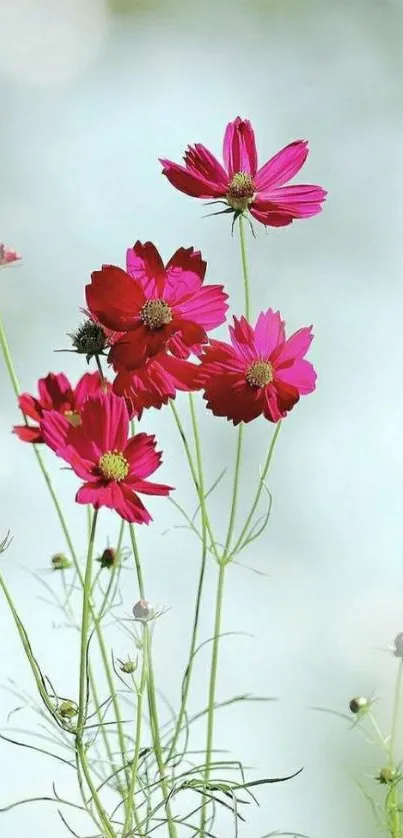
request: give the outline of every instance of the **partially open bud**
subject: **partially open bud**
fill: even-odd
[[[63,700],[59,706],[58,711],[61,717],[70,719],[77,715],[78,711],[77,705],[73,702],[68,700]]]
[[[101,564],[101,568],[112,568],[116,566],[118,562],[118,553],[116,549],[108,547],[109,548],[105,548],[101,556],[98,557],[97,560]]]
[[[375,778],[382,784],[391,784],[396,777],[396,771],[389,767],[385,767],[380,770],[379,775]]]
[[[76,352],[80,354],[84,354],[88,364],[92,357],[103,354],[107,343],[105,333],[102,326],[89,319],[79,326],[76,332],[68,335],[72,340],[73,346]]]
[[[369,702],[365,697],[359,696],[361,697],[356,697],[350,700],[349,705],[350,711],[354,714],[363,713],[367,710],[369,706]]]
[[[70,568],[72,565],[71,561],[62,553],[57,553],[52,556],[51,561],[52,566],[54,570],[64,570]]]
[[[122,672],[126,674],[131,674],[135,672],[137,668],[137,661],[130,660],[124,661],[118,660],[119,665]]]
[[[133,607],[132,612],[135,619],[144,622],[146,622],[151,619],[155,616],[155,610],[148,601],[144,600],[139,600]]]
[[[403,633],[399,633],[396,637],[394,641],[395,648],[394,650],[394,654],[396,657],[403,658]]]

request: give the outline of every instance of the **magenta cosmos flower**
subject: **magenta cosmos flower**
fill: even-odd
[[[181,358],[187,358],[192,351],[200,351],[201,346],[208,341],[207,332],[223,323],[225,319],[227,296],[220,285],[203,285],[206,267],[200,253],[190,249],[181,248],[174,254],[165,267],[157,250],[151,242],[143,244],[137,242],[127,253],[127,273],[118,267],[107,265],[92,274],[91,283],[86,286],[87,306],[92,316],[102,325],[111,330],[122,333],[109,350],[109,361],[116,371],[130,371],[142,366],[148,358],[166,350]]]
[[[75,388],[63,373],[58,374],[50,373],[44,378],[38,379],[38,397],[25,393],[21,394],[18,400],[19,407],[26,417],[35,421],[36,425],[21,425],[13,427],[13,431],[23,441],[34,443],[39,443],[43,442],[40,423],[46,411],[55,410],[67,418],[70,423],[76,425],[80,423],[80,416],[82,407],[89,395],[94,394],[102,390],[103,386],[99,373],[85,373],[79,380]]]
[[[124,519],[132,523],[148,523],[153,519],[136,493],[167,496],[172,487],[151,482],[146,479],[160,466],[162,454],[156,451],[155,437],[142,432],[129,439],[129,418],[125,401],[109,391],[89,397],[81,411],[81,423],[76,427],[72,425],[57,411],[46,412],[40,424],[44,440],[60,457],[70,464],[73,470],[84,482],[76,496],[76,501],[81,504],[91,504],[94,508],[107,507],[115,510]]]
[[[327,193],[318,185],[297,185],[285,186],[300,170],[308,155],[307,141],[298,140],[289,144],[259,168],[254,132],[250,122],[237,117],[234,122],[228,124],[225,133],[223,147],[224,167],[206,147],[200,143],[188,147],[184,155],[185,167],[162,158],[163,173],[178,190],[196,198],[223,200],[229,207],[223,212],[233,212],[238,216],[248,210],[255,219],[267,226],[279,227],[289,225],[295,218],[307,218],[315,215],[321,211],[321,205]]]
[[[255,328],[250,325],[244,317],[234,319],[234,326],[229,328],[231,344],[212,340],[210,346],[204,348],[200,370],[200,381],[205,391],[204,397],[207,401],[207,406],[216,416],[223,416],[237,424],[250,421],[262,414],[271,422],[277,422],[289,412],[302,395],[312,392],[315,388],[316,374],[312,365],[304,357],[313,339],[312,327],[300,329],[286,340],[284,326],[279,313],[269,310],[259,315]]]

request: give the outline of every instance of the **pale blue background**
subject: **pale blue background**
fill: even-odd
[[[285,423],[269,483],[275,497],[271,525],[264,539],[242,556],[244,562],[269,574],[268,579],[234,566],[228,573],[224,629],[251,632],[255,637],[223,640],[218,694],[222,698],[245,691],[280,697],[279,703],[227,710],[217,720],[217,746],[228,748],[265,776],[306,768],[301,778],[260,792],[261,809],[251,808],[240,835],[251,838],[276,829],[297,830],[316,838],[373,838],[377,835],[368,806],[350,775],[374,775],[380,768],[379,756],[340,720],[310,711],[312,704],[344,711],[351,694],[375,692],[383,698],[378,713],[387,726],[396,661],[383,651],[403,627],[402,514],[403,497],[402,292],[402,30],[402,0],[275,0],[125,3],[96,0],[0,0],[1,183],[0,238],[24,253],[24,264],[1,273],[0,299],[22,385],[31,391],[38,376],[63,368],[76,379],[84,368],[74,356],[52,354],[76,324],[86,279],[103,261],[123,263],[125,248],[138,238],[154,240],[166,258],[180,245],[199,247],[209,262],[209,281],[226,283],[236,312],[243,306],[238,248],[230,236],[228,217],[201,220],[202,205],[174,191],[160,175],[158,155],[178,160],[187,142],[201,141],[219,155],[225,123],[239,114],[253,120],[262,162],[293,138],[309,138],[312,151],[301,180],[325,185],[330,194],[322,216],[265,234],[261,227],[250,245],[254,313],[270,305],[281,310],[291,330],[313,322],[316,336],[311,355],[319,374],[318,392],[303,401]],[[36,597],[39,590],[19,564],[42,571],[53,552],[64,547],[31,451],[9,434],[18,416],[5,371],[1,368],[0,534],[11,528],[15,538],[3,567],[39,656],[61,693],[76,694],[76,636],[50,630],[52,614]],[[198,564],[197,544],[181,530],[162,535],[173,519],[170,505],[159,499],[150,502],[156,524],[141,535],[149,599],[171,607],[156,632],[157,676],[167,695],[174,699],[187,648],[186,637]],[[71,778],[47,761],[0,743],[1,807],[19,797],[50,792],[55,777],[60,791],[69,794]],[[0,816],[0,835],[51,838],[67,835],[52,804],[42,803]],[[178,498],[187,499],[191,488],[169,411],[146,415],[145,428],[155,431],[166,453],[161,478],[178,486]],[[232,459],[235,433],[226,423],[203,416],[203,445],[210,482]],[[9,615],[1,604],[1,682],[9,675],[29,689],[30,681]],[[260,419],[246,433],[248,480],[255,479],[272,430]],[[54,468],[80,548],[84,548],[84,512],[70,503],[77,481]],[[192,700],[195,709],[205,704],[207,655],[199,660]],[[214,567],[204,609],[203,637],[212,633]],[[228,480],[214,501],[217,523],[227,512]],[[131,582],[125,586],[122,616],[127,614],[138,593]],[[1,725],[17,701],[1,692]],[[126,654],[127,643],[119,634],[113,645],[117,656]],[[104,531],[111,533],[112,518],[104,516]],[[233,828],[224,820],[222,834]]]

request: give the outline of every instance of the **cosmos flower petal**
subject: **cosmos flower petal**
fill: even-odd
[[[42,406],[39,400],[27,393],[24,393],[19,396],[18,400],[18,404],[21,411],[28,417],[34,420],[40,422],[43,411]]]
[[[90,396],[83,406],[81,413],[81,425],[72,431],[70,435],[75,431],[76,436],[83,435],[103,452],[118,450],[122,451],[125,447],[128,439],[129,422],[127,410],[124,400],[116,396],[113,392],[107,393],[100,392],[95,396]]]
[[[126,255],[126,265],[128,275],[137,281],[143,289],[146,298],[155,296],[160,297],[164,295],[165,281],[165,269],[160,255],[154,244],[149,241],[143,244],[138,240],[133,247],[128,249]]]
[[[257,154],[254,131],[249,120],[242,120],[239,116],[235,120],[227,125],[224,137],[223,150],[223,156],[225,165],[230,179],[232,178],[233,174],[242,172],[247,173],[254,177],[257,169]]]
[[[261,209],[258,200],[255,200],[253,204],[249,208],[250,213],[254,218],[265,226],[280,227],[287,226],[293,222],[294,216],[288,212],[285,212],[278,210],[275,203],[271,203],[269,208]]]
[[[223,286],[217,285],[207,285],[201,288],[186,300],[178,303],[178,310],[185,319],[194,321],[208,330],[215,328],[225,322],[228,305],[226,301],[229,297],[224,291]]]
[[[37,425],[37,427],[26,425],[19,426],[13,426],[13,433],[15,433],[21,441],[32,443],[42,443],[43,439],[41,431]]]
[[[299,171],[305,162],[309,152],[307,141],[297,140],[287,145],[278,152],[259,169],[254,179],[256,187],[260,195],[263,196],[265,192],[275,187],[281,186],[293,178]]]
[[[62,373],[58,374],[50,373],[46,377],[38,380],[38,385],[39,399],[43,409],[58,409],[67,403],[70,405],[73,399],[71,385],[67,377]]]
[[[154,473],[161,463],[161,452],[156,452],[156,441],[154,436],[142,432],[135,435],[129,442],[124,451],[124,456],[129,462],[132,468],[133,480],[139,478],[145,478]]]
[[[193,294],[200,288],[205,276],[207,263],[203,260],[199,251],[196,251],[192,248],[180,248],[173,255],[166,266],[166,284],[165,288],[166,298],[172,304],[176,304],[182,300]]]
[[[296,359],[290,367],[276,370],[276,384],[288,384],[296,388],[300,394],[304,395],[312,392],[315,390],[317,375],[311,363],[303,359]]]
[[[287,365],[297,357],[301,358],[305,356],[313,340],[312,326],[308,327],[305,327],[299,330],[292,335],[285,341],[279,344],[277,349],[274,354],[277,368]]]
[[[115,508],[118,513],[122,518],[130,523],[145,524],[149,524],[152,520],[151,516],[136,493],[132,491],[130,487],[123,485],[120,499]]]
[[[271,308],[260,314],[256,323],[254,344],[258,356],[268,359],[273,351],[279,344],[283,344],[285,337],[284,325],[279,312],[274,312]]]
[[[190,196],[205,199],[216,198],[223,195],[223,187],[207,180],[195,171],[165,159],[160,159],[163,169],[162,174],[166,176],[169,182],[180,191]]]
[[[79,410],[87,399],[89,395],[93,395],[102,390],[103,384],[99,373],[97,370],[96,372],[84,374],[80,379],[75,389],[74,394],[76,408]]]
[[[259,196],[254,202],[254,208],[264,212],[269,210],[273,204],[280,213],[287,214],[293,218],[306,218],[314,216],[322,211],[322,204],[327,194],[325,190],[318,186],[314,185],[294,185],[277,188],[271,191],[266,200],[264,196]]]
[[[145,296],[141,284],[132,280],[124,270],[112,265],[104,265],[100,271],[94,271],[91,276],[91,284],[86,285],[86,300],[88,309],[97,319],[100,324],[105,326],[109,329],[120,331],[125,331],[135,327],[139,318],[139,313],[145,301]]]
[[[137,491],[147,495],[164,496],[168,496],[171,491],[173,491],[173,487],[168,486],[164,484],[160,484],[154,483],[150,481],[144,480],[137,480],[131,484],[133,489],[137,492]]]

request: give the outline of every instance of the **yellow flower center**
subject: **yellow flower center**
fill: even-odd
[[[127,475],[129,471],[129,464],[122,452],[116,450],[114,451],[109,451],[103,454],[99,459],[98,466],[101,473],[105,480],[116,481],[118,482],[123,480]]]
[[[248,369],[246,373],[246,380],[250,386],[258,388],[263,388],[273,380],[273,368],[270,362],[260,361],[255,361]]]
[[[140,312],[140,317],[143,323],[152,331],[159,329],[171,322],[173,315],[170,307],[163,299],[153,299],[147,301],[143,306]]]
[[[69,423],[75,427],[79,426],[81,423],[81,419],[79,414],[77,411],[69,410],[64,411],[64,415],[69,422]]]
[[[245,172],[239,172],[234,174],[229,184],[226,196],[228,202],[233,209],[240,211],[247,209],[253,199],[255,192],[255,185],[251,176],[251,175]]]

